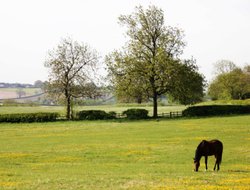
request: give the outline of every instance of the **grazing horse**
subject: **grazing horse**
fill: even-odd
[[[217,171],[219,171],[220,167],[219,168],[222,159],[223,145],[221,141],[217,140],[213,140],[209,141],[203,140],[198,146],[195,153],[194,163],[195,165],[195,171],[197,172],[200,165],[200,160],[203,155],[205,157],[205,161],[206,171],[207,169],[207,162],[208,156],[214,155],[216,159],[216,161],[214,167],[214,171],[216,168],[216,164],[217,166]]]

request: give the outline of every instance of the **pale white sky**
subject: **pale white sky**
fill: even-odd
[[[150,5],[155,5],[164,10],[165,16],[165,24],[178,27],[183,29],[185,33],[185,40],[187,43],[183,57],[188,59],[192,56],[196,59],[201,72],[210,80],[212,76],[213,63],[221,59],[227,59],[232,61],[237,65],[242,66],[246,63],[250,63],[250,0],[122,0],[13,0],[0,0],[0,82],[9,82],[32,83],[37,80],[47,81],[48,72],[44,66],[44,62],[48,51],[54,48],[60,42],[61,38],[70,36],[75,40],[87,43],[93,48],[97,50],[103,57],[110,52],[123,46],[126,40],[124,37],[125,29],[118,25],[118,17],[122,14],[131,14],[135,6],[140,5],[146,8]]]

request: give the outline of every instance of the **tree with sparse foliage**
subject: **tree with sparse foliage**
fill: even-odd
[[[40,80],[38,80],[34,82],[34,87],[37,88],[43,88],[43,84],[44,85],[42,81]]]
[[[23,88],[18,88],[16,91],[18,99],[19,98],[23,97],[27,94],[26,93]]]
[[[233,61],[222,59],[224,60],[221,60],[217,61],[214,65],[214,73],[217,75],[228,73],[236,69],[237,69],[237,67],[234,62],[231,62]]]
[[[96,86],[94,83],[93,74],[92,74],[94,70],[97,66],[98,58],[96,51],[91,49],[88,45],[74,41],[70,38],[64,38],[61,42],[56,48],[49,52],[47,60],[45,62],[45,67],[49,68],[49,79],[48,92],[51,94],[63,97],[66,107],[66,119],[72,119],[72,102],[74,98],[84,97],[89,96],[93,96],[96,92]]]
[[[123,15],[119,17],[120,23],[127,27],[127,35],[129,38],[127,45],[123,47],[123,51],[115,51],[105,58],[111,78],[117,92],[127,93],[127,96],[141,93],[146,97],[152,98],[154,107],[153,110],[153,116],[157,118],[157,98],[166,93],[173,95],[175,98],[183,100],[183,102],[189,102],[181,97],[187,95],[192,98],[195,93],[198,96],[191,101],[194,102],[202,96],[203,92],[204,78],[198,72],[194,61],[189,60],[181,61],[179,57],[182,54],[185,44],[183,40],[183,31],[178,28],[164,25],[164,15],[163,11],[155,6],[150,6],[145,10],[142,6],[136,7],[135,12],[130,15]],[[191,81],[194,86],[199,86],[198,88],[192,87],[192,88],[183,81],[185,77],[189,77],[188,81],[192,80],[192,77],[199,78],[199,82]],[[195,75],[190,77],[189,74]],[[181,95],[177,93],[182,93]]]

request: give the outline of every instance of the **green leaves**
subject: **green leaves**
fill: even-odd
[[[185,43],[183,40],[184,35],[182,30],[176,27],[166,26],[164,24],[164,15],[163,11],[155,6],[149,6],[148,9],[143,9],[143,7],[139,5],[132,14],[119,16],[119,20],[122,25],[126,27],[127,31],[126,33],[129,38],[127,45],[123,47],[123,51],[111,53],[107,60],[109,73],[111,75],[115,85],[116,92],[123,97],[140,95],[147,96],[154,99],[154,116],[157,116],[157,100],[158,96],[167,93],[184,103],[192,103],[200,100],[203,93],[204,77],[198,73],[198,71],[194,61],[188,60],[182,61],[178,58],[182,54]],[[195,95],[195,98],[191,98]]]
[[[219,65],[224,67],[218,67],[218,64],[217,66],[219,73],[215,79],[211,82],[209,86],[208,93],[212,98],[213,99],[242,99],[249,98],[250,90],[250,76],[248,71],[240,68],[237,68],[232,62],[228,62],[230,63],[229,65],[225,65],[223,61],[223,65]]]

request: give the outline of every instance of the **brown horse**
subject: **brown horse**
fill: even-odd
[[[195,165],[195,171],[197,172],[200,165],[200,160],[203,155],[205,157],[205,161],[206,171],[207,169],[207,162],[208,156],[210,156],[214,155],[216,159],[216,161],[214,167],[214,171],[216,168],[216,164],[217,166],[217,170],[218,172],[220,168],[220,164],[222,159],[223,145],[221,141],[217,140],[213,140],[209,141],[203,140],[198,146],[195,153],[194,163]]]

